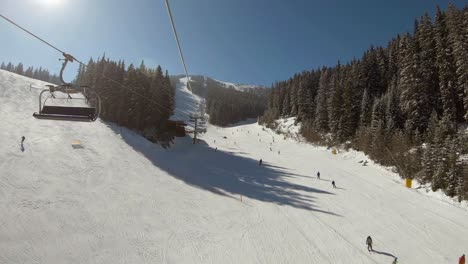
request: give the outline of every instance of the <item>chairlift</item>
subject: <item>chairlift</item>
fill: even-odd
[[[62,84],[57,86],[51,85],[47,85],[48,88],[42,91],[39,96],[39,111],[33,114],[34,117],[40,119],[91,122],[95,121],[99,116],[101,109],[101,100],[98,94],[92,89],[86,86],[78,86],[70,83],[66,83],[63,79],[63,73],[68,62],[72,62],[76,59],[72,56],[63,52],[64,57],[62,66],[59,77]],[[74,106],[72,103],[79,100],[83,100],[85,106]],[[68,102],[68,105],[60,103],[64,101]],[[43,99],[44,94],[48,94],[44,101]]]

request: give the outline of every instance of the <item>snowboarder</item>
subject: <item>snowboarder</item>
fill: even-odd
[[[333,188],[336,188],[335,181],[332,181],[332,184]]]
[[[320,172],[317,172],[317,179],[320,179]]]
[[[465,254],[463,254],[459,259],[459,264],[465,264]]]
[[[373,251],[372,244],[372,240],[371,236],[368,236],[366,240],[366,243],[368,247],[368,251]]]
[[[263,161],[262,160],[261,158],[259,161],[259,166],[261,166]]]

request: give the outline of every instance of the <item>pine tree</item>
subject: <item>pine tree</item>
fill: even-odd
[[[453,54],[452,48],[448,44],[448,30],[446,24],[445,14],[437,7],[436,17],[435,21],[436,51],[437,52],[436,61],[439,71],[439,86],[440,88],[443,113],[451,122],[456,123],[457,117],[456,96],[456,92],[455,88],[456,82]]]
[[[405,128],[412,133],[424,133],[427,127],[427,123],[431,112],[430,108],[428,95],[421,71],[421,58],[420,56],[421,50],[418,38],[409,39],[409,37],[405,39],[409,42],[402,51],[405,55],[402,62],[401,70],[399,76],[400,77],[399,84],[401,92],[401,108],[406,119]],[[415,32],[417,32],[419,27],[417,22],[415,22]]]
[[[324,68],[321,72],[318,91],[315,104],[316,105],[315,114],[315,126],[318,131],[325,132],[329,132],[328,121],[328,111],[327,106],[328,96],[328,92],[330,81],[331,76],[330,75],[330,69]]]

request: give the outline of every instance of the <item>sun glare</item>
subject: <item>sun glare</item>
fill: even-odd
[[[46,6],[53,7],[59,6],[63,1],[64,0],[37,0],[41,3]]]

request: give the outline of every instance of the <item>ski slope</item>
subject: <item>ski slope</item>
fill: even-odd
[[[176,106],[173,114],[170,119],[172,120],[187,121],[190,119],[189,116],[194,113],[199,113],[199,105],[202,100],[199,96],[194,94],[189,90],[187,82],[188,82],[186,77],[184,77],[179,79],[179,82],[176,83],[176,91],[175,98]]]
[[[192,145],[189,138],[179,139],[171,149],[165,150],[145,140],[133,132],[99,120],[93,123],[79,123],[63,121],[36,120],[31,116],[37,107],[37,90],[29,91],[29,83],[39,87],[43,83],[0,70],[0,212],[0,263],[334,263],[391,263],[394,255],[402,263],[456,263],[459,256],[468,251],[468,211],[464,208],[438,200],[404,188],[396,176],[371,163],[365,168],[358,163],[360,156],[355,153],[340,153],[334,156],[328,150],[286,139],[253,123],[246,123],[227,128],[209,127],[200,144]],[[367,235],[373,236],[375,253],[369,253],[364,245]],[[20,148],[21,135],[26,137],[23,153]],[[314,177],[318,169],[321,173],[321,181]],[[331,188],[331,180],[335,180],[338,188]],[[260,158],[265,162],[263,166],[257,165]],[[72,146],[78,140],[81,147]]]

